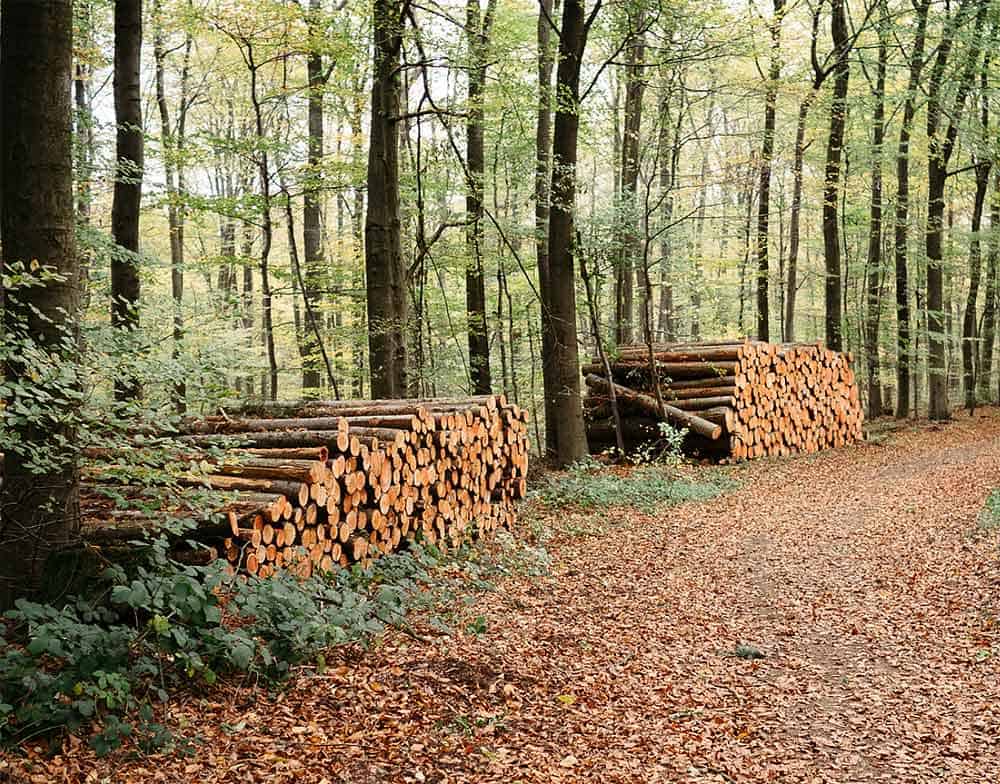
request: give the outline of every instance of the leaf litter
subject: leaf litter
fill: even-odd
[[[179,695],[170,705],[169,723],[194,741],[189,752],[96,758],[86,744],[68,736],[61,753],[49,759],[30,745],[0,758],[0,782],[52,782],[433,782],[437,784],[577,782],[983,782],[1000,780],[1000,534],[976,524],[985,500],[1000,481],[1000,412],[987,410],[948,425],[901,428],[874,443],[787,460],[764,460],[731,469],[741,487],[719,498],[651,512],[630,509],[549,512],[554,566],[547,577],[508,576],[464,611],[478,622],[446,636],[418,622],[410,633],[390,632],[371,650],[336,650],[322,668],[301,668],[278,692],[250,683],[224,683],[198,694]],[[578,535],[598,514],[600,535]]]

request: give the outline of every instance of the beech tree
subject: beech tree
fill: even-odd
[[[825,272],[825,315],[826,343],[832,350],[842,350],[842,294],[841,245],[838,204],[840,196],[841,160],[845,129],[847,108],[846,102],[850,72],[849,56],[851,45],[847,27],[845,0],[831,0],[831,33],[833,44],[833,67],[834,83],[827,148],[823,195],[823,229]]]
[[[3,481],[0,487],[0,606],[8,608],[15,597],[40,590],[49,555],[75,540],[79,526],[79,487],[74,445],[76,403],[67,395],[67,376],[72,377],[79,302],[79,270],[75,238],[71,89],[73,72],[73,9],[71,0],[4,0],[0,5],[0,116],[4,125],[0,146],[0,226],[4,275],[16,280],[27,271],[48,273],[36,283],[5,292],[3,311],[5,378],[9,393],[5,412],[20,409],[41,412],[16,418],[5,413],[4,429],[10,431],[3,463]],[[42,350],[53,366],[38,366],[39,355],[26,356],[29,347]]]
[[[942,247],[945,205],[945,186],[948,175],[948,166],[955,148],[960,123],[969,91],[973,84],[979,53],[979,37],[989,4],[988,0],[966,0],[948,20],[938,49],[928,86],[927,122],[928,160],[927,214],[926,223],[928,351],[929,415],[931,419],[948,419],[950,411],[945,362],[945,348],[944,281]],[[975,14],[974,29],[966,57],[961,69],[956,94],[950,107],[945,107],[942,92],[946,67],[954,45],[956,35],[974,10]]]
[[[140,277],[138,267],[140,206],[144,163],[141,82],[142,0],[114,0],[114,101],[117,132],[116,149],[116,167],[111,221],[114,240],[126,252],[113,255],[111,262],[111,321],[113,326],[128,331],[134,330],[139,322]],[[116,396],[120,401],[133,398],[140,392],[134,379],[122,378],[116,381]]]
[[[365,261],[371,394],[377,398],[404,397],[407,386],[407,356],[406,329],[409,316],[409,302],[407,294],[407,270],[402,256],[401,233],[399,167],[400,57],[403,26],[409,0],[375,0],[373,10],[373,76],[367,180],[368,194],[365,221]]]
[[[770,340],[768,287],[769,279],[769,262],[768,255],[770,216],[770,193],[775,130],[776,107],[778,84],[781,73],[781,61],[780,57],[782,16],[784,12],[784,0],[774,0],[772,17],[769,26],[771,39],[770,62],[766,83],[764,121],[760,158],[760,172],[756,245],[758,264],[756,281],[757,337],[762,340]]]
[[[553,363],[553,374],[544,394],[552,401],[554,419],[545,423],[555,431],[556,463],[567,466],[586,455],[587,448],[580,394],[580,377],[577,342],[575,242],[575,208],[578,146],[581,64],[590,30],[603,2],[598,0],[587,17],[582,0],[564,0],[559,39],[556,85],[556,107],[553,134],[551,201],[548,235],[548,307],[543,311],[552,337],[551,354],[544,360]]]

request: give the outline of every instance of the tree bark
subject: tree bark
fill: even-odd
[[[757,255],[758,269],[756,281],[757,337],[765,341],[769,340],[769,260],[768,256],[770,204],[770,186],[774,145],[777,92],[781,71],[780,47],[782,18],[784,13],[784,0],[773,0],[773,14],[770,26],[771,54],[765,97],[765,108],[764,127],[761,150],[757,228]]]
[[[640,9],[635,15],[629,14],[629,43],[625,71],[625,97],[623,130],[621,147],[619,208],[618,255],[615,286],[615,340],[619,344],[632,342],[635,308],[634,289],[636,266],[640,252],[640,241],[637,224],[639,220],[636,197],[640,157],[640,138],[644,84],[645,37],[644,33],[645,13]]]
[[[271,179],[263,106],[258,90],[258,75],[261,65],[255,61],[254,42],[244,38],[241,42],[246,49],[245,56],[250,75],[250,96],[253,112],[257,147],[256,156],[257,171],[261,193],[261,246],[259,260],[261,279],[262,320],[263,341],[268,363],[267,386],[263,392],[268,399],[276,400],[278,392],[278,369],[274,336],[272,295],[269,264],[273,238]]]
[[[184,215],[182,199],[183,175],[181,154],[184,145],[189,62],[192,40],[189,33],[185,39],[178,118],[176,132],[172,125],[165,84],[166,53],[160,0],[153,0],[154,32],[155,91],[160,120],[162,156],[167,197],[167,215],[170,238],[171,272],[171,294],[173,302],[173,337],[172,356],[178,371],[172,394],[175,411],[180,415],[186,412],[186,386],[183,373],[179,371],[180,355],[184,332],[183,313],[182,309],[184,285]]]
[[[840,192],[841,160],[846,120],[846,100],[850,73],[848,57],[851,46],[846,23],[845,0],[831,0],[831,31],[834,48],[834,82],[824,179],[823,214],[824,257],[825,267],[825,322],[826,344],[831,349],[839,352],[842,348],[842,312],[841,245],[838,203]]]
[[[115,254],[111,261],[111,322],[114,327],[128,331],[138,328],[140,285],[138,268],[140,204],[143,173],[143,140],[140,67],[142,36],[142,0],[115,0],[114,15],[114,97],[116,124],[116,167],[111,220],[112,234],[115,241],[127,254]],[[118,378],[115,382],[115,398],[121,402],[135,399],[140,392],[137,380],[132,378]]]
[[[537,59],[538,101],[536,127],[536,159],[534,189],[535,197],[535,240],[540,300],[543,390],[552,390],[558,386],[553,361],[555,354],[548,301],[549,285],[548,226],[550,210],[549,190],[551,179],[550,159],[552,142],[551,133],[553,90],[551,84],[554,65],[554,53],[551,39],[553,0],[539,0],[539,11],[537,25]],[[545,441],[545,454],[553,458],[556,452],[555,429],[552,425],[556,418],[555,401],[544,393]]]
[[[368,198],[365,222],[365,261],[371,395],[377,398],[396,398],[405,396],[407,387],[407,356],[406,333],[408,322],[407,270],[402,256],[399,173],[399,125],[400,89],[399,58],[402,42],[403,17],[409,0],[375,0],[373,14],[373,77],[368,168]]]
[[[886,6],[883,0],[879,25],[879,44],[876,82],[874,86],[875,98],[875,108],[872,126],[873,134],[868,254],[867,259],[867,301],[865,331],[865,349],[868,373],[868,419],[874,419],[882,415],[882,397],[879,370],[878,343],[881,308],[882,248],[882,187],[882,159],[885,129],[885,89],[888,53],[887,38],[889,33]]]
[[[556,462],[560,465],[568,465],[584,457],[587,451],[580,392],[580,374],[578,356],[574,253],[577,146],[579,125],[580,70],[590,26],[603,1],[599,0],[586,21],[582,0],[565,0],[562,18],[557,75],[557,99],[553,136],[553,164],[548,254],[549,262],[549,306],[547,316],[553,339],[553,386],[546,387],[546,394],[553,402],[555,417],[547,426],[554,426],[556,438]]]
[[[307,16],[307,24],[310,39],[306,65],[308,86],[307,115],[308,140],[307,145],[307,172],[303,189],[303,301],[307,310],[316,310],[324,281],[324,254],[322,234],[322,165],[324,153],[324,112],[323,97],[326,81],[323,56],[320,49],[325,31],[321,20],[322,6],[321,0],[310,0]],[[303,332],[302,355],[302,387],[304,397],[314,397],[320,394],[322,381],[321,336],[321,320],[316,320],[316,329],[307,329]]]
[[[963,321],[961,350],[965,404],[970,413],[974,410],[977,400],[976,360],[978,356],[976,349],[978,292],[981,279],[981,239],[982,219],[993,162],[991,158],[974,156],[975,193],[971,225],[971,234],[969,254],[969,287]],[[982,150],[988,150],[990,142],[989,117],[988,78],[991,55],[987,50],[980,73],[980,129]]]
[[[974,170],[976,183],[973,210],[971,220],[971,234],[969,254],[969,288],[966,301],[962,331],[962,357],[963,387],[966,407],[971,413],[976,405],[976,376],[975,371],[977,314],[978,294],[981,278],[981,237],[982,219],[992,162],[987,159],[978,161]]]
[[[72,123],[73,10],[71,0],[3,0],[0,10],[0,70],[5,75],[0,92],[0,115],[4,118],[0,152],[0,180],[2,203],[0,229],[5,273],[19,263],[28,269],[34,260],[61,276],[49,283],[7,293],[3,313],[4,339],[30,342],[64,365],[67,376],[74,366],[75,337],[79,303],[79,269],[75,243]],[[75,449],[75,407],[71,404],[34,421],[19,422],[20,416],[3,423],[13,444],[4,454],[4,479],[0,489],[0,608],[9,608],[16,597],[35,594],[42,585],[48,555],[76,539],[79,529],[79,491]],[[13,391],[7,406],[37,407],[40,393],[65,399],[65,376],[54,389],[47,380],[32,381],[36,369],[13,355],[7,362],[3,372]],[[30,390],[27,400],[18,401],[21,384]],[[38,451],[47,455],[43,468],[35,464]]]
[[[911,368],[910,323],[911,319],[909,299],[908,276],[909,182],[909,146],[916,107],[917,93],[924,64],[924,52],[930,0],[919,0],[919,5],[915,6],[916,13],[914,42],[909,67],[909,78],[900,126],[896,158],[897,191],[894,221],[894,255],[897,323],[897,400],[895,414],[897,418],[907,418],[910,410],[910,378]]]
[[[979,399],[985,401],[993,400],[991,381],[996,333],[998,291],[997,290],[998,262],[1000,258],[1000,167],[994,167],[995,171],[990,210],[990,226],[991,232],[987,256],[987,273],[982,335],[980,354],[978,379]]]
[[[940,43],[928,87],[927,119],[928,157],[928,186],[926,228],[928,336],[928,364],[929,386],[928,415],[933,420],[950,419],[947,379],[944,311],[943,258],[942,241],[943,237],[947,168],[953,152],[967,96],[973,81],[979,54],[979,36],[989,3],[985,0],[966,0],[948,21]],[[965,23],[967,16],[973,6],[977,8],[973,43],[963,67],[955,99],[948,114],[942,104],[941,91],[946,67],[954,42],[955,32]],[[945,116],[949,118],[947,129],[941,134],[941,124]]]
[[[684,113],[679,110],[675,128],[671,129],[670,90],[665,77],[660,88],[659,113],[660,125],[657,150],[660,197],[660,232],[659,293],[657,330],[662,340],[673,341],[675,337],[673,290],[671,226],[673,219],[673,193],[680,150],[680,119]]]
[[[466,234],[468,258],[466,270],[466,300],[468,341],[472,394],[489,394],[492,386],[491,380],[483,255],[483,195],[485,164],[484,135],[484,97],[489,39],[497,0],[490,0],[484,17],[481,13],[479,0],[467,0],[466,30],[469,64],[467,69],[468,89],[467,149],[466,156],[468,175],[466,202],[466,211],[469,224]]]

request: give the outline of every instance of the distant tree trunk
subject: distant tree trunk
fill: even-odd
[[[969,287],[962,327],[962,360],[965,403],[970,412],[974,410],[976,403],[976,341],[978,293],[981,276],[981,239],[982,219],[993,161],[990,157],[979,157],[974,163],[975,181],[976,185],[971,223],[971,233],[969,256]],[[988,50],[984,56],[980,76],[980,126],[982,150],[988,150],[990,142],[989,115],[989,84],[988,79],[991,56]]]
[[[368,197],[365,224],[365,260],[371,393],[374,398],[397,398],[406,395],[407,361],[406,331],[408,320],[407,272],[401,249],[401,230],[399,176],[399,126],[400,88],[399,57],[402,44],[403,4],[408,0],[375,0],[373,18],[373,77],[368,168]]]
[[[897,191],[894,221],[894,249],[897,325],[897,400],[895,414],[897,418],[907,418],[910,410],[910,377],[913,355],[910,344],[910,314],[908,279],[909,178],[909,147],[916,106],[917,93],[924,64],[924,52],[930,0],[920,0],[916,6],[915,33],[909,68],[909,77],[900,128],[896,159]]]
[[[834,48],[834,83],[824,179],[823,223],[825,273],[825,313],[826,343],[831,350],[842,350],[841,241],[839,229],[838,206],[840,187],[841,160],[846,120],[846,99],[850,74],[848,57],[851,46],[846,21],[845,0],[831,0],[831,31]]]
[[[253,41],[245,38],[240,41],[245,50],[245,56],[250,76],[250,97],[253,110],[255,135],[257,144],[256,161],[261,197],[260,217],[261,221],[261,246],[259,260],[261,278],[262,320],[262,337],[268,364],[267,384],[262,392],[267,399],[276,400],[278,392],[278,368],[274,338],[272,293],[270,281],[269,259],[273,241],[271,178],[263,106],[258,90],[259,71],[262,65],[256,61]]]
[[[800,240],[800,230],[805,142],[804,144],[806,122],[810,108],[816,92],[812,92],[800,103],[796,128],[793,165],[793,189],[790,207],[789,230],[789,251],[787,265],[787,277],[784,322],[785,339],[792,343],[795,339],[795,310],[798,285],[797,278],[797,268]]]
[[[310,37],[310,48],[306,61],[308,88],[307,113],[308,145],[307,154],[308,169],[303,189],[303,277],[304,287],[302,291],[303,300],[307,308],[316,309],[325,278],[322,227],[321,169],[324,155],[324,113],[323,96],[326,80],[323,57],[318,48],[322,43],[324,32],[321,20],[322,0],[310,0],[307,21]],[[322,381],[322,366],[320,338],[314,329],[305,329],[303,333],[302,355],[302,388],[304,397],[319,396]]]
[[[467,184],[466,209],[469,224],[466,237],[467,251],[469,255],[466,271],[467,326],[471,381],[474,395],[490,394],[492,385],[491,379],[486,306],[485,279],[483,265],[483,196],[485,161],[484,138],[484,97],[489,39],[497,0],[489,0],[485,16],[481,16],[479,0],[467,0],[466,32],[469,52],[468,80],[467,159],[469,180]]]
[[[165,87],[166,54],[160,0],[154,0],[153,12],[154,22],[154,51],[156,99],[160,118],[161,140],[164,174],[168,201],[167,212],[171,259],[171,293],[173,301],[173,337],[172,358],[179,364],[184,331],[182,303],[184,287],[184,211],[181,192],[184,185],[181,155],[184,146],[188,95],[189,63],[192,41],[190,34],[185,39],[177,128],[173,129]],[[178,371],[172,394],[175,411],[180,415],[186,412],[186,386],[183,373]]]
[[[795,342],[795,309],[798,290],[797,268],[800,245],[800,233],[806,126],[808,115],[817,94],[829,71],[821,67],[816,53],[819,34],[820,16],[822,5],[818,3],[813,12],[810,40],[810,48],[813,64],[813,79],[810,91],[799,105],[794,147],[793,168],[793,187],[790,207],[789,230],[789,246],[784,323],[785,340]]]
[[[116,143],[116,169],[111,218],[112,234],[116,243],[130,253],[126,259],[116,254],[111,261],[111,322],[114,327],[130,331],[138,327],[140,284],[138,269],[140,203],[143,172],[143,140],[140,65],[142,37],[142,0],[115,0],[114,15],[114,99],[117,130]],[[138,382],[132,378],[117,378],[115,382],[115,398],[120,401],[132,400],[140,394]]]
[[[954,148],[967,96],[973,82],[979,54],[979,37],[989,4],[987,0],[978,0],[973,43],[970,47],[951,110],[945,115],[941,92],[945,69],[953,46],[955,31],[963,26],[973,0],[967,0],[948,21],[940,43],[927,90],[928,191],[926,226],[928,335],[929,419],[938,420],[950,419],[946,365],[942,239],[943,235],[947,170]],[[941,134],[941,124],[945,117],[949,117],[947,130]]]
[[[702,297],[704,282],[703,266],[704,232],[706,214],[708,159],[708,150],[703,145],[699,181],[698,200],[696,209],[694,239],[691,247],[692,281],[690,298],[691,312],[691,339],[698,340],[701,336]],[[652,341],[646,340],[647,344]]]
[[[76,157],[75,167],[77,211],[80,222],[87,226],[90,222],[91,214],[93,169],[96,153],[94,127],[93,102],[90,85],[94,70],[91,65],[78,61],[75,65],[74,79]],[[81,300],[81,310],[85,313],[90,307],[90,253],[79,253]],[[77,49],[92,45],[93,34],[92,5],[86,1],[78,12],[84,20],[81,26],[83,41],[77,43]]]
[[[678,110],[676,124],[671,135],[669,103],[670,91],[665,83],[661,89],[659,107],[660,129],[658,139],[659,184],[661,201],[660,268],[660,287],[658,309],[658,330],[663,340],[674,341],[676,337],[673,296],[672,261],[672,230],[674,199],[673,194],[680,151],[680,129],[683,112]]]
[[[774,148],[775,123],[778,83],[781,72],[780,48],[781,44],[781,28],[784,11],[784,0],[773,0],[773,14],[770,26],[771,44],[771,57],[765,96],[765,108],[764,127],[761,150],[757,229],[757,256],[758,268],[756,282],[757,337],[765,341],[770,340],[769,329],[769,299],[768,295],[769,271],[768,246],[769,242],[770,186]]]
[[[618,259],[616,266],[615,297],[615,337],[617,343],[629,343],[633,339],[634,299],[634,285],[637,261],[640,251],[636,194],[637,190],[640,159],[640,136],[644,87],[645,83],[644,65],[645,55],[645,12],[640,8],[635,15],[629,14],[629,42],[625,70],[625,93],[624,122],[621,147],[619,204]]]
[[[354,291],[352,298],[352,322],[358,333],[363,334],[366,317],[367,286],[365,272],[365,196],[363,187],[356,185],[352,188],[353,206],[351,213],[352,251],[355,262],[352,283]],[[359,170],[363,161],[362,130],[362,120],[364,109],[363,85],[356,84],[351,116],[352,152],[355,167]],[[365,362],[364,341],[356,337],[352,344],[352,396],[357,399],[364,397]]]
[[[534,187],[535,199],[535,242],[539,284],[541,325],[541,342],[543,390],[555,390],[558,385],[554,364],[555,352],[548,301],[549,286],[548,229],[549,205],[552,105],[552,73],[554,65],[554,53],[551,39],[553,0],[539,0],[539,11],[537,25],[537,55],[538,101],[536,127],[536,161]],[[544,415],[546,426],[545,454],[554,458],[557,448],[554,424],[557,415],[555,399],[544,393]]]
[[[587,448],[581,404],[577,336],[574,251],[575,231],[574,223],[575,209],[580,69],[590,26],[603,1],[599,0],[586,21],[582,0],[565,0],[562,18],[557,75],[557,103],[553,135],[553,166],[549,231],[549,310],[547,316],[553,336],[555,388],[546,388],[546,396],[553,400],[556,421],[546,424],[556,430],[556,462],[560,465],[568,465],[586,456]]]
[[[3,372],[11,390],[5,402],[10,406],[38,407],[39,394],[65,400],[65,382],[72,372],[79,303],[79,269],[75,243],[72,122],[73,8],[71,0],[4,0],[0,6],[0,70],[3,74],[0,102],[3,130],[0,142],[0,241],[3,247],[4,274],[15,272],[11,265],[37,262],[62,276],[59,280],[19,290],[4,302],[3,323],[5,339],[28,340],[66,368],[54,389],[47,380],[31,380],[38,369],[16,356],[9,357]],[[48,555],[74,540],[79,532],[79,489],[75,450],[75,415],[73,403],[65,408],[23,424],[15,416],[3,422],[10,440],[15,446],[4,453],[4,478],[0,488],[0,608],[9,608],[17,597],[34,595],[43,585]],[[45,456],[39,467],[38,454]]]
[[[979,398],[984,401],[993,400],[991,381],[996,331],[998,293],[997,288],[998,264],[1000,260],[1000,165],[994,168],[994,179],[990,210],[990,235],[987,258],[987,274],[983,323],[978,380]]]
[[[876,102],[873,120],[873,134],[869,234],[867,265],[867,302],[865,332],[865,343],[868,371],[868,418],[873,419],[882,415],[882,398],[879,372],[878,343],[881,308],[882,252],[882,161],[885,127],[885,89],[888,51],[887,38],[889,34],[886,1],[882,0],[879,27],[879,43],[876,81],[874,88]]]
[[[969,287],[963,321],[962,336],[962,354],[963,386],[965,397],[965,406],[972,412],[976,404],[976,384],[975,369],[977,313],[978,292],[981,278],[981,240],[980,236],[985,200],[989,184],[989,176],[992,162],[988,159],[977,161],[974,171],[976,184],[973,210],[971,220],[971,233],[969,256]]]

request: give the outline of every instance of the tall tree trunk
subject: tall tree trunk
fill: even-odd
[[[816,53],[818,44],[820,20],[822,5],[818,3],[813,12],[810,40],[811,58],[813,62],[813,79],[810,91],[800,103],[798,113],[793,156],[793,187],[790,207],[789,230],[789,246],[785,309],[783,314],[784,322],[784,339],[790,342],[795,341],[795,311],[798,288],[798,260],[800,245],[800,233],[806,125],[809,112],[829,71],[821,67]]]
[[[484,137],[484,94],[490,33],[497,0],[490,0],[485,15],[481,14],[479,0],[467,0],[466,30],[469,62],[467,73],[468,84],[467,157],[468,178],[466,200],[468,226],[466,237],[467,251],[466,286],[467,323],[470,370],[473,393],[479,395],[491,393],[491,381],[484,269],[483,264],[483,197],[485,162]]]
[[[537,61],[538,99],[536,129],[536,161],[534,185],[535,205],[535,243],[539,285],[541,325],[541,344],[543,387],[546,391],[556,389],[558,384],[554,364],[555,351],[548,303],[549,285],[548,229],[550,207],[549,191],[551,178],[550,168],[552,107],[553,96],[551,83],[554,64],[554,53],[552,44],[553,0],[539,0],[539,11],[537,23]],[[556,419],[555,399],[544,393],[545,454],[554,458],[557,448],[553,423]]]
[[[617,343],[629,343],[633,340],[634,299],[634,284],[637,260],[640,253],[640,241],[638,228],[637,191],[640,157],[640,137],[645,76],[645,54],[645,12],[640,8],[635,15],[629,14],[629,42],[625,71],[625,100],[621,155],[618,233],[619,245],[615,292],[616,311],[615,316],[615,335]]]
[[[142,39],[142,0],[115,0],[114,15],[114,99],[117,130],[116,139],[116,169],[111,218],[112,234],[116,243],[128,252],[125,257],[117,253],[111,260],[111,322],[114,327],[125,330],[133,330],[138,327],[140,284],[138,270],[139,222],[143,168],[143,139],[140,70],[140,58]],[[115,398],[123,402],[136,398],[140,392],[137,380],[132,378],[117,378],[115,382]]]
[[[795,309],[798,285],[797,276],[797,267],[800,243],[800,234],[806,122],[811,105],[815,97],[815,90],[800,103],[796,128],[793,164],[793,188],[790,206],[789,229],[789,250],[787,264],[787,275],[785,309],[783,316],[785,339],[790,342],[795,341]]]
[[[965,403],[970,412],[974,410],[976,403],[976,361],[978,357],[976,346],[978,292],[981,276],[981,239],[982,219],[993,161],[989,157],[974,159],[974,169],[976,186],[971,224],[971,233],[969,256],[969,287],[963,321],[961,346]],[[980,72],[980,129],[982,150],[988,150],[990,142],[989,115],[989,73],[991,54],[987,49]]]
[[[365,260],[371,393],[374,398],[396,398],[406,395],[408,305],[407,274],[401,248],[401,230],[399,176],[399,122],[400,90],[399,57],[402,44],[403,11],[405,0],[375,0],[373,16],[374,55],[368,171],[368,198],[365,222]]]
[[[846,21],[845,0],[831,0],[831,31],[834,48],[834,83],[824,179],[823,219],[825,285],[825,320],[826,342],[829,348],[838,351],[842,349],[841,245],[838,204],[840,189],[841,160],[846,120],[846,100],[850,73],[848,57],[851,46]]]
[[[701,337],[702,299],[704,283],[703,263],[704,241],[704,232],[707,203],[708,148],[703,145],[699,181],[698,199],[696,209],[694,235],[690,255],[692,267],[690,302],[691,308],[691,338],[697,340]]]
[[[769,243],[770,187],[774,149],[775,123],[778,84],[781,72],[780,48],[781,44],[781,28],[784,11],[784,0],[773,0],[773,14],[770,26],[771,44],[771,55],[765,97],[765,108],[764,127],[761,150],[757,229],[757,256],[758,268],[756,282],[757,337],[765,341],[770,340],[769,327],[769,299],[768,295],[769,267],[768,247]]]
[[[557,103],[553,134],[553,167],[549,229],[549,309],[547,314],[553,338],[554,387],[546,388],[546,396],[553,400],[555,420],[546,425],[556,430],[556,462],[560,465],[568,465],[584,457],[587,451],[580,393],[580,375],[578,358],[574,250],[577,147],[579,126],[580,70],[590,26],[603,1],[599,0],[586,21],[582,0],[565,0],[562,18],[557,75]]]
[[[93,167],[96,154],[94,127],[93,102],[90,83],[93,76],[93,65],[79,61],[75,64],[74,81],[76,158],[75,165],[77,215],[82,224],[89,225],[91,217]],[[90,253],[84,252],[79,254],[81,311],[85,313],[90,307]],[[84,40],[77,45],[77,49],[93,45],[93,11],[90,2],[85,2],[81,11],[76,12],[84,19],[79,29]]]
[[[976,386],[975,365],[978,292],[981,278],[981,239],[982,219],[992,161],[986,159],[977,162],[974,170],[976,183],[973,210],[971,220],[971,234],[969,256],[969,286],[963,319],[961,352],[962,356],[963,386],[966,407],[970,412],[974,410],[976,403]]]
[[[919,4],[915,6],[916,23],[913,47],[910,59],[908,84],[900,127],[896,158],[897,190],[894,224],[894,252],[897,328],[897,399],[895,415],[899,418],[907,418],[910,410],[910,378],[913,354],[910,344],[910,314],[908,276],[909,182],[909,146],[916,107],[917,93],[924,64],[924,52],[930,0],[919,0]]]
[[[980,350],[979,371],[978,379],[979,399],[986,401],[993,399],[991,381],[996,333],[998,289],[997,291],[998,262],[1000,258],[1000,166],[995,166],[994,171],[994,180],[990,208],[990,236],[987,255],[987,274],[982,335]]]
[[[267,384],[262,392],[267,399],[276,400],[278,392],[278,369],[274,337],[272,293],[270,281],[269,259],[273,241],[271,178],[263,105],[258,90],[260,64],[255,59],[254,43],[245,37],[241,42],[245,49],[245,56],[250,75],[250,96],[253,113],[257,149],[256,160],[261,199],[260,215],[261,223],[261,246],[259,258],[259,267],[261,276],[262,326],[262,338],[268,362]]]
[[[308,86],[307,115],[308,146],[307,153],[307,173],[303,189],[303,300],[307,308],[317,309],[325,277],[323,240],[322,235],[321,170],[324,153],[324,112],[323,97],[326,80],[321,49],[324,35],[321,0],[310,0],[307,18],[310,42],[306,65]],[[303,333],[302,354],[302,388],[304,397],[319,396],[322,381],[322,366],[320,338],[315,329],[305,329]],[[323,320],[317,320],[316,325],[321,325]]]
[[[180,156],[184,145],[190,55],[192,44],[190,33],[185,39],[177,129],[172,127],[165,85],[166,54],[160,0],[154,0],[153,10],[154,26],[154,51],[156,99],[159,112],[164,175],[168,202],[167,211],[171,261],[171,292],[173,303],[173,338],[172,355],[175,363],[179,363],[184,331],[183,312],[182,308],[184,285],[184,215],[181,190],[183,186],[183,162]],[[186,386],[183,373],[177,368],[177,379],[174,384],[172,394],[175,411],[180,415],[186,412]]]
[[[948,21],[940,43],[928,87],[927,120],[928,156],[928,193],[926,227],[928,334],[929,417],[934,420],[948,419],[950,415],[947,383],[944,309],[943,263],[942,242],[943,235],[947,170],[954,148],[967,96],[972,86],[979,54],[979,37],[989,4],[987,0],[966,0]],[[968,13],[973,6],[977,7],[973,44],[969,49],[953,104],[946,115],[941,93],[945,70],[954,42],[955,31],[965,24]],[[942,119],[949,118],[947,130],[941,134]]]
[[[878,349],[879,326],[881,311],[882,249],[882,161],[885,127],[885,89],[888,51],[887,40],[889,34],[886,1],[882,0],[879,27],[879,43],[876,81],[874,88],[876,102],[873,120],[873,130],[869,234],[867,262],[867,301],[865,331],[865,344],[868,373],[868,418],[873,419],[882,415],[882,398],[879,372]]]
[[[8,358],[3,372],[11,389],[6,409],[37,409],[40,399],[66,399],[65,385],[75,363],[79,270],[75,244],[72,123],[73,10],[71,0],[4,0],[0,6],[0,71],[4,76],[0,90],[0,117],[4,118],[0,146],[0,228],[4,273],[16,274],[14,264],[27,268],[35,261],[61,276],[43,285],[27,287],[5,297],[3,313],[4,340],[31,343],[63,366],[54,387],[43,372],[43,380],[32,380],[39,369],[24,361],[19,351]],[[11,446],[4,454],[4,478],[0,488],[0,608],[9,608],[16,597],[35,594],[43,585],[48,556],[76,538],[79,530],[79,489],[75,447],[75,409],[73,403],[40,417],[10,417],[3,423]]]
[[[352,251],[355,262],[352,280],[352,323],[358,334],[363,334],[366,317],[367,288],[365,270],[365,191],[359,184],[352,188],[353,202],[351,213]],[[356,172],[360,170],[363,162],[363,137],[362,120],[364,108],[363,85],[356,84],[352,110],[350,119],[352,138],[352,158]],[[365,360],[364,341],[354,338],[352,352],[352,396],[357,399],[364,398]]]
[[[672,229],[674,200],[673,193],[680,153],[680,129],[683,112],[678,110],[676,124],[673,130],[670,125],[670,91],[665,79],[660,93],[659,108],[660,128],[658,136],[658,156],[661,222],[660,233],[660,285],[658,309],[658,330],[662,340],[671,341],[676,340],[673,293],[672,263]]]

